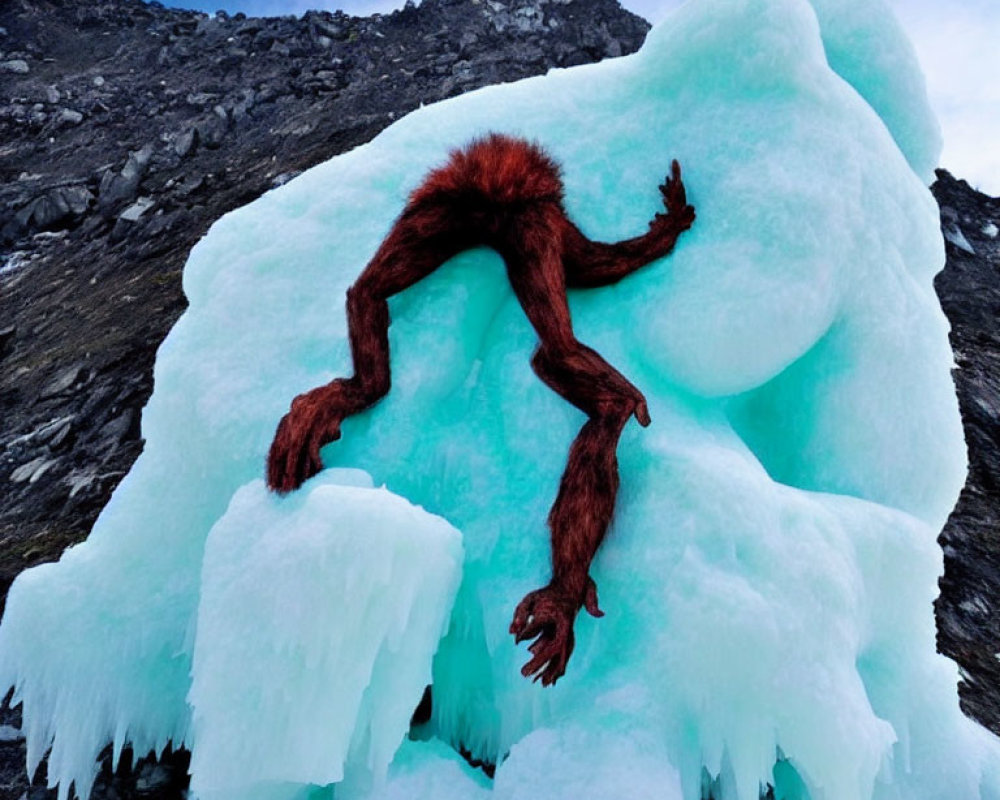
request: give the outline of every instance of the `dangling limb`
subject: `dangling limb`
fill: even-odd
[[[629,417],[634,414],[643,426],[650,423],[645,400],[639,391],[596,352],[578,342],[573,334],[566,297],[559,239],[544,233],[555,217],[551,207],[517,229],[504,251],[512,286],[542,342],[531,363],[541,380],[590,417],[573,443],[556,500],[549,515],[552,547],[552,578],[547,586],[528,594],[517,607],[509,630],[518,642],[538,637],[529,648],[533,657],[521,670],[526,677],[533,675],[548,686],[563,675],[574,646],[573,623],[581,606],[594,616],[602,616],[597,604],[596,588],[589,574],[590,565],[611,521],[618,487],[616,449],[620,434]]]
[[[673,160],[670,175],[660,187],[667,213],[657,213],[644,235],[616,243],[601,243],[590,240],[566,218],[564,234],[566,280],[569,286],[576,288],[598,287],[614,283],[648,263],[669,253],[681,233],[691,227],[695,217],[695,210],[687,202],[679,164]]]
[[[279,492],[292,491],[323,468],[319,452],[322,446],[339,438],[342,420],[371,406],[388,392],[390,384],[388,329],[390,321],[387,299],[420,280],[468,245],[456,227],[454,209],[442,205],[420,204],[405,210],[357,281],[347,292],[347,318],[354,373],[351,378],[340,378],[296,397],[278,426],[267,458],[267,481],[270,488]]]
[[[530,647],[533,657],[522,669],[522,674],[541,678],[543,685],[550,685],[563,675],[574,646],[573,621],[581,605],[595,617],[604,616],[597,604],[596,587],[589,574],[589,568],[612,519],[619,482],[616,449],[622,429],[638,404],[633,396],[616,392],[597,403],[597,410],[585,424],[572,445],[557,497],[549,516],[552,544],[553,575],[549,585],[526,596],[516,609],[511,627],[517,641],[539,637]],[[579,385],[584,373],[566,372],[564,363],[550,363],[545,350],[539,350],[532,362],[537,374],[557,392],[570,399],[562,390],[568,386]],[[592,397],[589,393],[580,407],[591,406]]]

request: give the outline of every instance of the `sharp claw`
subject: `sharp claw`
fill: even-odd
[[[604,617],[604,612],[598,607],[598,602],[596,585],[592,579],[588,579],[588,585],[584,603],[586,610],[593,616],[597,618]]]
[[[516,644],[532,639],[539,635],[543,631],[544,625],[537,623],[525,627],[516,635],[515,640]]]
[[[651,422],[647,404],[645,400],[643,400],[635,407],[634,415],[639,424],[644,427],[648,427]]]
[[[533,681],[537,681],[541,674],[541,668],[546,664],[549,659],[543,659],[537,655],[522,667],[521,672],[524,677],[528,677],[534,675]]]
[[[516,635],[519,631],[523,631],[531,616],[531,605],[526,597],[516,608],[514,614],[509,630],[510,633]]]
[[[543,686],[550,686],[555,684],[559,678],[565,674],[565,665],[566,661],[561,656],[557,656],[550,661],[542,676],[542,682]]]

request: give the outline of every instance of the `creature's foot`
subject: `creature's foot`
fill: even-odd
[[[687,204],[685,188],[682,181],[680,165],[676,159],[672,161],[671,175],[666,178],[665,183],[658,186],[668,213],[657,213],[650,225],[651,229],[663,228],[675,235],[691,227],[695,218],[695,209]]]
[[[322,446],[340,438],[340,427],[342,420],[357,410],[355,394],[348,380],[341,379],[298,396],[293,400],[290,410],[279,423],[267,459],[267,483],[272,490],[283,493],[297,489],[303,482],[323,469],[319,451]]]
[[[583,607],[596,618],[604,615],[597,605],[596,585],[588,576],[583,596],[571,592],[553,582],[547,586],[526,595],[515,611],[510,630],[517,643],[538,637],[528,648],[534,656],[521,669],[522,675],[542,681],[543,686],[553,685],[564,673],[575,644],[573,626],[578,610]]]

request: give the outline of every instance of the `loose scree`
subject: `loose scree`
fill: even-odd
[[[694,208],[688,204],[677,160],[660,188],[667,213],[656,213],[646,234],[613,244],[590,241],[565,214],[559,167],[538,145],[495,132],[452,152],[446,164],[432,171],[412,194],[381,246],[347,294],[347,315],[354,374],[297,396],[279,424],[267,460],[267,481],[272,490],[289,493],[322,469],[320,447],[339,438],[342,420],[372,406],[390,390],[388,298],[415,284],[458,253],[474,247],[489,246],[503,257],[512,289],[540,339],[530,364],[543,382],[589,417],[573,443],[548,522],[551,533],[552,577],[548,585],[528,594],[516,608],[510,630],[518,642],[533,639],[531,660],[520,671],[549,686],[563,675],[574,646],[573,624],[580,607],[597,617],[602,616],[589,568],[612,517],[619,481],[616,451],[622,429],[632,415],[644,427],[651,422],[642,392],[592,349],[577,340],[572,327],[566,288],[592,288],[611,284],[667,253],[695,218]]]

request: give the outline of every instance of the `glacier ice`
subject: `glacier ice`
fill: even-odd
[[[193,794],[206,798],[481,799],[655,797],[754,800],[765,783],[785,798],[909,800],[1000,796],[997,741],[958,712],[955,665],[935,654],[932,607],[942,558],[934,540],[964,481],[965,458],[945,323],[930,283],[944,258],[934,202],[920,179],[936,158],[936,134],[906,46],[885,14],[844,0],[692,0],[654,29],[637,55],[480,91],[418,110],[356,150],[322,165],[219,221],[191,253],[183,280],[191,306],[159,350],[153,396],[142,417],[146,448],[83,544],[17,578],[0,629],[0,682],[17,686],[32,769],[50,747],[48,780],[87,795],[104,744],[146,752],[172,741],[192,748]],[[577,620],[577,650],[561,683],[544,691],[518,674],[525,655],[505,632],[515,603],[549,577],[545,518],[582,415],[541,385],[528,366],[535,337],[511,293],[498,255],[484,249],[464,253],[392,302],[393,391],[373,410],[344,422],[342,440],[323,450],[329,469],[288,499],[268,497],[259,482],[269,440],[291,397],[348,370],[342,297],[424,173],[455,147],[490,129],[537,139],[563,164],[569,214],[590,237],[613,240],[640,233],[661,202],[655,187],[677,156],[699,219],[671,256],[610,287],[571,294],[575,330],[646,393],[654,425],[626,427],[619,450],[622,481],[615,521],[593,569],[606,617]],[[435,690],[432,721],[403,739],[429,669]],[[492,784],[455,753],[499,764]]]
[[[192,792],[202,799],[241,797],[258,785],[352,783],[366,785],[381,781],[409,726],[413,700],[430,682],[434,645],[444,633],[461,574],[461,534],[450,525],[382,488],[376,490],[363,472],[330,469],[310,485],[309,491],[278,499],[258,479],[239,490],[206,541],[188,701],[193,714]]]

